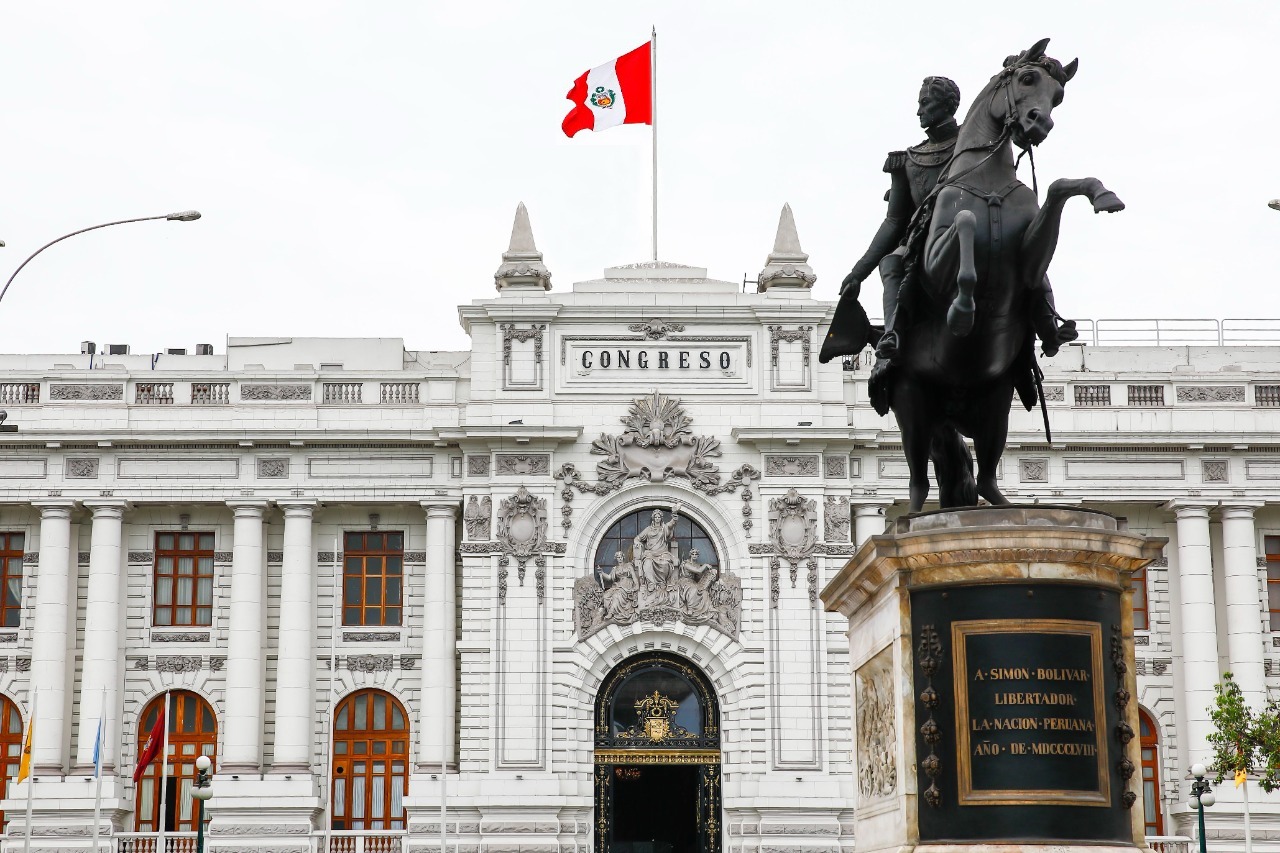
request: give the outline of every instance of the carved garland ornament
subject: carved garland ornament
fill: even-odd
[[[685,325],[678,323],[670,323],[663,320],[652,320],[644,323],[632,324],[627,327],[629,331],[641,333],[648,339],[654,340],[663,338],[670,332],[685,332]]]
[[[503,335],[503,359],[505,365],[510,366],[512,354],[512,341],[526,342],[532,339],[534,343],[534,349],[535,361],[540,364],[543,356],[543,333],[546,328],[545,324],[533,324],[529,329],[519,329],[513,324],[502,324],[501,328]]]

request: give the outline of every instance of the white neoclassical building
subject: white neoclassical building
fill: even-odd
[[[209,754],[215,769],[206,843],[209,850],[282,851],[410,850],[650,853],[840,853],[854,849],[858,788],[845,623],[816,597],[857,546],[905,508],[906,472],[894,423],[870,410],[862,361],[820,366],[815,359],[833,304],[818,300],[788,209],[753,293],[698,268],[662,263],[608,269],[603,278],[554,289],[521,207],[490,298],[460,307],[469,352],[413,352],[391,339],[228,338],[224,351],[0,356],[0,401],[16,431],[0,434],[0,739],[5,755],[4,851],[24,849],[30,792],[32,851],[87,849],[95,807],[94,741],[103,718],[101,835],[115,852],[194,849],[194,758]],[[1001,481],[1013,500],[1095,506],[1170,544],[1140,584],[1137,643],[1150,835],[1189,836],[1186,766],[1206,756],[1207,708],[1220,673],[1231,669],[1255,705],[1280,683],[1280,346],[1109,345],[1093,336],[1043,365],[1055,443],[1046,444],[1038,412],[1015,411]],[[1214,850],[1243,849],[1240,794],[1226,785],[1209,817]],[[168,783],[157,760],[134,782],[138,755],[168,697]],[[1252,792],[1255,850],[1280,849],[1279,802]],[[34,698],[33,784],[13,782]]]

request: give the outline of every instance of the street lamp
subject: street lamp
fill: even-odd
[[[1211,783],[1206,779],[1207,769],[1203,764],[1197,763],[1191,767],[1190,771],[1195,779],[1191,786],[1191,796],[1187,804],[1198,813],[1198,820],[1200,853],[1207,853],[1206,849],[1204,808],[1214,806],[1216,798],[1211,789]]]
[[[29,262],[46,249],[55,244],[69,238],[86,232],[116,225],[147,221],[161,220],[187,222],[199,219],[201,215],[198,211],[189,210],[156,216],[145,217],[109,222],[77,230],[57,238],[42,246],[25,259],[12,274],[0,290],[1,301],[15,277]]]
[[[1274,210],[1280,210],[1280,199],[1273,199],[1268,202],[1269,207]]]
[[[207,755],[201,755],[196,758],[195,763],[197,775],[191,794],[196,803],[196,814],[197,840],[196,853],[204,853],[204,815],[203,810],[204,802],[211,798],[213,794],[209,771],[212,763]]]

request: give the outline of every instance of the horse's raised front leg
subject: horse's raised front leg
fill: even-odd
[[[1081,195],[1089,197],[1095,212],[1117,212],[1124,209],[1125,204],[1096,178],[1076,179],[1060,179],[1053,182],[1047,190],[1045,202],[1024,233],[1021,248],[1020,261],[1022,281],[1029,284],[1040,282],[1046,274],[1057,246],[1063,208],[1068,199]]]
[[[925,265],[928,276],[934,281],[941,281],[953,275],[958,289],[948,310],[947,323],[949,331],[957,337],[964,337],[972,331],[974,321],[975,303],[973,298],[977,280],[974,252],[976,218],[970,210],[962,210],[957,213],[953,222],[928,245],[925,258]]]

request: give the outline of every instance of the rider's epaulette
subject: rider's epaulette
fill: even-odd
[[[904,169],[906,164],[907,156],[907,152],[903,151],[894,151],[889,153],[883,168],[883,172],[890,173]]]

